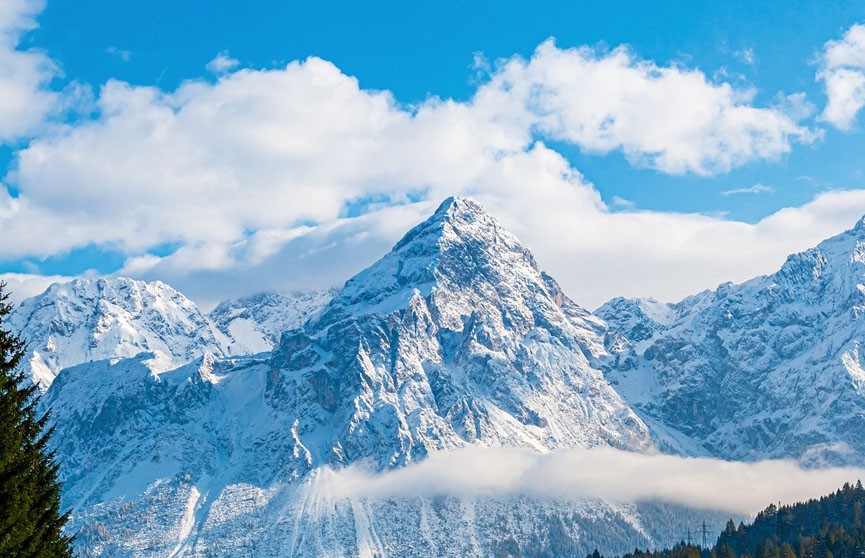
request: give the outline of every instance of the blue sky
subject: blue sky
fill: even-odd
[[[217,53],[225,51],[249,68],[273,67],[315,55],[331,61],[366,88],[391,90],[399,102],[412,103],[434,96],[468,99],[476,88],[475,53],[482,53],[490,62],[517,54],[527,57],[549,36],[561,47],[629,44],[641,57],[663,63],[679,63],[712,74],[726,70],[737,81],[758,89],[757,101],[769,103],[778,92],[806,92],[811,101],[822,106],[824,95],[815,78],[814,60],[823,43],[838,36],[854,22],[865,21],[865,5],[857,2],[675,2],[660,6],[644,2],[455,2],[407,4],[403,2],[303,2],[254,1],[241,10],[232,2],[212,2],[205,11],[198,2],[161,0],[145,3],[129,3],[95,0],[85,3],[49,2],[28,42],[49,52],[63,67],[66,79],[98,85],[112,78],[171,90],[187,79],[209,77],[204,67]],[[755,221],[786,205],[801,205],[823,189],[863,187],[863,162],[855,155],[865,153],[865,136],[832,132],[817,146],[796,146],[794,152],[778,161],[753,164],[716,177],[671,176],[644,169],[635,169],[615,153],[608,157],[585,156],[578,150],[562,150],[597,186],[607,201],[618,195],[646,209],[682,211],[723,212],[734,218]],[[722,196],[720,192],[750,187],[759,182],[774,188],[772,195]]]
[[[780,262],[787,251],[805,247],[852,224],[850,216],[865,212],[856,196],[823,203],[845,210],[812,209],[822,193],[865,189],[865,137],[856,118],[840,123],[825,119],[826,81],[817,77],[827,66],[828,42],[841,40],[854,24],[865,22],[865,5],[854,2],[650,3],[498,2],[379,3],[254,1],[239,9],[236,3],[156,0],[148,3],[48,1],[41,10],[15,0],[3,7],[13,39],[10,53],[36,53],[52,68],[33,80],[33,89],[49,107],[22,132],[9,133],[2,148],[7,190],[33,213],[26,222],[58,229],[45,235],[66,239],[40,242],[24,236],[19,248],[0,255],[3,271],[39,277],[115,272],[170,281],[204,301],[238,293],[222,286],[242,276],[247,287],[297,289],[338,282],[375,258],[403,230],[449,193],[475,195],[517,231],[590,306],[612,293],[591,287],[610,274],[620,274],[616,259],[638,260],[647,281],[611,282],[627,294],[673,298],[726,279],[741,280]],[[523,223],[518,195],[497,186],[495,176],[473,175],[479,187],[451,177],[396,167],[344,188],[345,177],[318,177],[309,184],[326,202],[294,211],[308,189],[292,190],[308,170],[273,168],[286,182],[267,194],[292,207],[280,215],[243,214],[234,221],[221,206],[188,217],[205,221],[211,213],[233,225],[214,233],[201,226],[182,228],[178,220],[150,227],[149,207],[174,203],[170,195],[148,197],[166,177],[145,176],[166,153],[209,151],[203,162],[225,148],[226,169],[165,165],[175,173],[245,181],[229,190],[237,195],[278,179],[255,171],[255,149],[241,140],[258,120],[238,124],[227,140],[202,147],[195,140],[193,126],[164,120],[174,135],[189,136],[189,144],[158,146],[152,128],[139,138],[144,109],[126,122],[119,117],[146,104],[182,115],[184,106],[213,101],[234,82],[251,111],[262,91],[252,91],[252,77],[279,74],[291,63],[315,57],[331,63],[341,78],[356,78],[361,98],[387,92],[393,105],[381,117],[412,118],[450,98],[468,115],[429,118],[451,124],[460,117],[475,126],[481,92],[494,86],[517,60],[538,62],[515,79],[545,80],[556,56],[587,45],[590,54],[572,55],[568,64],[609,60],[620,45],[627,45],[629,70],[652,64],[644,77],[669,71],[700,75],[707,85],[682,98],[682,113],[701,110],[702,99],[729,87],[740,95],[731,103],[787,120],[732,133],[737,138],[781,133],[771,146],[710,146],[696,158],[658,162],[652,131],[624,129],[612,143],[577,132],[580,111],[569,105],[590,102],[570,93],[597,83],[567,81],[567,93],[550,112],[563,111],[562,124],[537,121],[494,130],[479,125],[472,138],[513,133],[513,139],[497,139],[481,150],[543,157],[531,144],[538,140],[578,176],[579,196],[563,186],[561,203],[572,210],[545,234]],[[725,265],[665,290],[663,273],[698,264],[693,247],[706,242],[706,260],[717,260],[712,251],[740,250],[771,237],[725,276]],[[382,143],[379,128],[359,140],[341,124],[315,152],[342,151],[365,141]],[[667,252],[635,245],[624,234],[652,226],[658,238],[684,230]],[[138,153],[90,138],[122,133],[133,141],[146,141],[154,153],[115,171]],[[339,267],[327,246],[362,242],[362,254]],[[208,200],[226,193],[181,180],[166,191],[194,190]],[[267,236],[268,257],[237,256],[239,249]],[[598,226],[577,226],[598,218],[587,209],[599,195],[602,215],[623,214]],[[799,224],[775,223],[792,217],[783,208],[802,209]],[[318,74],[307,64],[295,79],[312,82]],[[113,226],[111,215],[120,220],[141,219],[140,227]],[[10,234],[27,228],[0,213]],[[587,261],[594,270],[592,279],[577,279],[586,273],[574,261]],[[302,126],[288,116],[279,122],[292,134]],[[709,125],[690,139],[698,143],[715,134]],[[104,201],[125,188],[145,194]],[[280,103],[280,84],[260,84]],[[404,176],[417,183],[400,186],[381,183]],[[617,238],[595,248],[586,236]],[[664,155],[688,147],[660,142]],[[733,117],[717,121],[718,128],[739,126]],[[555,45],[542,56],[537,49],[550,37]],[[338,120],[329,104],[318,118]],[[660,111],[649,99],[639,111]],[[363,200],[384,200],[391,212]],[[211,63],[219,56],[228,63],[219,70]],[[722,110],[727,100],[705,110]],[[347,107],[345,122],[357,116]],[[252,75],[241,88],[242,72]],[[740,244],[724,244],[732,234]],[[568,243],[568,233],[583,240]]]

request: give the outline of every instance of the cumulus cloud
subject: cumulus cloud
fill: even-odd
[[[227,51],[226,51],[219,54],[206,65],[206,69],[211,72],[218,75],[223,74],[235,68],[239,65],[239,61],[230,57]]]
[[[23,35],[37,26],[36,18],[44,6],[44,2],[37,0],[4,0],[0,14],[0,100],[0,143],[8,143],[30,135],[40,128],[47,115],[57,108],[58,95],[48,88],[49,82],[60,73],[57,66],[44,52],[34,49],[20,49],[20,42]]]
[[[705,175],[728,171],[755,159],[772,159],[789,152],[792,141],[814,141],[814,133],[799,125],[794,117],[780,107],[757,108],[753,105],[754,91],[738,89],[727,83],[714,84],[703,72],[675,66],[665,67],[640,59],[628,48],[620,47],[605,55],[589,48],[559,49],[550,40],[540,45],[531,60],[512,59],[495,74],[490,84],[478,93],[478,102],[501,103],[511,115],[525,111],[534,125],[551,137],[573,143],[590,152],[605,153],[619,149],[635,164],[674,174],[690,172]]]
[[[637,454],[611,448],[572,449],[540,454],[518,449],[474,447],[434,454],[420,462],[398,470],[375,474],[357,465],[338,471],[322,468],[312,488],[318,496],[335,500],[350,498],[386,499],[403,497],[466,496],[501,498],[520,496],[569,501],[596,498],[617,503],[660,501],[698,508],[747,514],[753,514],[774,502],[792,503],[823,495],[863,477],[865,470],[856,468],[805,469],[791,461],[731,462],[716,459]]]
[[[596,154],[621,149],[633,162],[666,172],[707,174],[786,153],[795,141],[811,141],[814,135],[798,123],[788,106],[754,107],[752,92],[710,80],[699,71],[640,60],[629,50],[560,49],[548,40],[528,59],[501,60],[468,102],[433,98],[414,106],[400,105],[389,92],[368,90],[327,61],[315,58],[270,70],[233,69],[226,53],[216,82],[189,81],[172,92],[111,80],[100,89],[93,119],[53,129],[19,152],[8,180],[21,193],[16,197],[0,192],[0,230],[10,241],[0,246],[0,258],[46,257],[93,244],[128,254],[123,273],[166,280],[197,299],[220,297],[219,289],[297,288],[337,283],[376,259],[412,224],[429,214],[438,202],[452,194],[475,196],[536,251],[541,262],[581,304],[596,305],[615,293],[676,298],[725,280],[740,280],[768,270],[767,266],[854,221],[865,205],[853,194],[846,206],[811,223],[807,216],[824,201],[800,209],[782,237],[768,233],[772,219],[754,226],[702,216],[620,210],[612,213],[593,186],[545,141],[565,141]],[[154,256],[154,247],[177,246],[174,254]]]
[[[865,104],[865,24],[855,24],[847,30],[841,39],[829,41],[825,44],[820,57],[820,65],[817,76],[818,80],[823,81],[828,102],[819,119],[830,123],[842,130],[850,130],[853,126],[860,110]]]

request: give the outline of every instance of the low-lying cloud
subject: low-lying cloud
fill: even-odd
[[[347,498],[381,499],[437,496],[506,498],[519,496],[553,500],[580,500],[597,498],[616,503],[656,501],[734,513],[753,514],[774,502],[791,503],[824,495],[865,476],[865,469],[849,468],[805,469],[792,460],[773,460],[749,463],[665,455],[646,455],[608,448],[562,450],[545,454],[510,448],[468,448],[454,451],[435,453],[425,460],[398,470],[377,474],[356,465],[339,471],[321,469],[312,489],[320,496],[336,500]]]

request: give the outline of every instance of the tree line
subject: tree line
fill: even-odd
[[[865,558],[865,526],[863,522],[863,505],[865,501],[865,490],[860,480],[854,484],[848,483],[835,492],[820,498],[785,506],[770,505],[756,516],[753,522],[747,525],[741,522],[737,525],[730,519],[711,548],[701,548],[683,541],[668,549],[652,551],[636,549],[620,558]],[[603,558],[596,550],[586,558]]]

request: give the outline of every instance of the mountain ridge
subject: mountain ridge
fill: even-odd
[[[73,520],[84,555],[150,556],[155,554],[320,555],[328,548],[340,555],[485,555],[512,544],[497,537],[505,526],[518,534],[517,547],[557,549],[561,538],[581,548],[597,533],[655,544],[663,541],[643,526],[656,523],[643,512],[605,502],[550,504],[531,501],[355,500],[329,504],[317,491],[320,468],[360,464],[379,471],[402,467],[436,452],[469,445],[518,447],[546,453],[557,448],[611,446],[637,451],[756,460],[800,453],[807,464],[848,463],[864,455],[858,436],[862,397],[858,342],[865,337],[859,307],[865,307],[865,227],[860,226],[787,260],[779,272],[738,285],[725,284],[673,304],[618,298],[591,313],[574,303],[522,245],[475,202],[452,197],[428,219],[410,230],[391,251],[335,292],[299,301],[295,322],[275,320],[255,331],[264,339],[268,328],[291,323],[269,354],[221,356],[210,350],[179,364],[158,350],[85,363],[62,370],[45,395],[45,405],[55,407],[56,447]],[[224,304],[220,320],[203,318],[215,332],[238,319],[253,321],[276,314],[293,300],[263,297],[259,308],[245,299]],[[449,539],[453,531],[465,538],[437,547],[430,539]],[[526,524],[519,521],[539,508],[545,513]],[[148,521],[154,526],[137,532],[125,530]],[[779,431],[782,419],[800,429]],[[808,364],[825,356],[825,370]]]
[[[816,462],[851,463],[865,453],[865,441],[860,434],[865,408],[862,367],[858,346],[865,338],[865,226],[861,219],[855,227],[800,253],[790,255],[777,272],[735,285],[731,282],[665,306],[670,318],[664,325],[638,310],[640,302],[615,299],[596,311],[609,324],[606,375],[646,420],[662,422],[691,440],[695,451],[704,450],[713,455],[738,459],[790,457]]]

